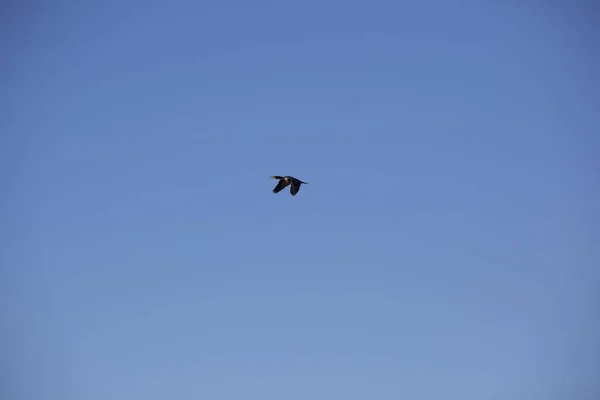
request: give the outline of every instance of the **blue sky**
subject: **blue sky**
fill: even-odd
[[[560,6],[515,2],[375,1],[237,2],[214,1],[32,2],[2,6],[0,40],[3,49],[0,157],[3,173],[2,240],[3,388],[6,399],[332,399],[508,399],[593,398],[597,385],[600,323],[594,317],[598,271],[598,191],[599,110],[597,7],[578,1]],[[274,196],[272,175],[288,174],[309,182],[294,198],[286,190]]]

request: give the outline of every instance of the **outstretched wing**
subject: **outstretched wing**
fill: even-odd
[[[299,189],[300,189],[301,183],[296,181],[292,181],[290,191],[291,195],[294,196],[298,193]]]
[[[281,179],[273,190],[273,193],[277,193],[289,185],[289,183],[282,179],[282,181]]]

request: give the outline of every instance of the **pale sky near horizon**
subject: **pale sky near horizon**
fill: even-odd
[[[600,165],[599,6],[580,0],[552,6],[540,2],[394,1],[147,1],[100,1],[8,2],[0,11],[1,76],[0,162],[4,184],[1,217],[0,295],[3,320],[0,399],[90,400],[173,399],[247,400],[366,399],[480,400],[591,399],[600,391],[600,323],[598,319]],[[308,182],[294,198],[286,190],[274,195],[272,175],[292,175]]]

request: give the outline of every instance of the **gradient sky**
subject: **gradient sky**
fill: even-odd
[[[404,1],[95,1],[3,3],[0,19],[1,71],[0,166],[3,172],[1,282],[3,399],[87,400],[176,399],[238,400],[375,399],[592,399],[600,390],[594,378],[600,375],[600,325],[595,293],[600,276],[598,163],[600,114],[599,6],[576,0],[557,7],[530,2]],[[286,190],[274,196],[270,176],[287,174],[308,182],[294,198]]]

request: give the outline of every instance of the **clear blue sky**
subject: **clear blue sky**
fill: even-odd
[[[600,375],[597,308],[599,199],[599,11],[590,2],[572,1],[558,7],[529,2],[373,1],[186,1],[38,2],[2,4],[0,40],[3,49],[0,154],[2,174],[2,361],[3,399],[117,400],[144,399],[278,400],[335,399],[584,399],[600,391],[592,378]],[[274,196],[270,176],[287,174],[308,182],[294,198],[286,191]]]

